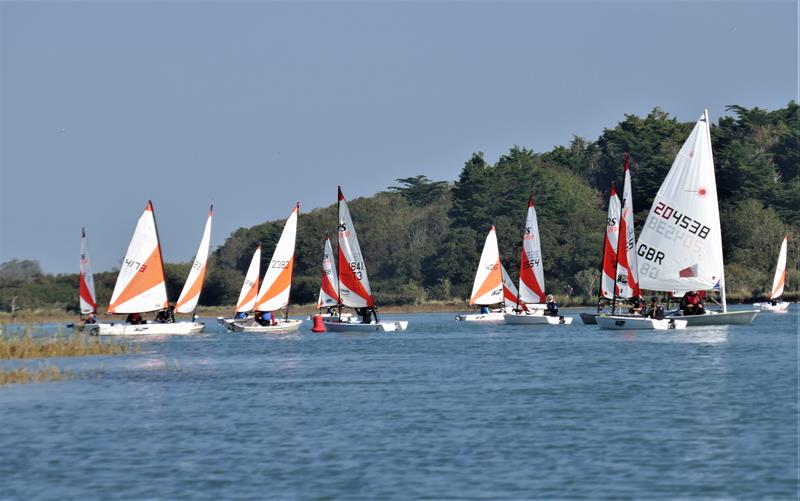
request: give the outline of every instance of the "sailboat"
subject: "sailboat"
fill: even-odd
[[[270,325],[260,325],[255,318],[234,321],[231,325],[232,330],[239,332],[250,332],[284,334],[296,332],[303,321],[288,318],[288,309],[292,279],[299,207],[298,202],[287,220],[266,271],[253,306],[254,310],[258,312],[273,312],[286,307],[286,313],[283,319],[277,319]]]
[[[138,221],[121,267],[108,308],[108,314],[134,314],[168,309],[169,305],[166,288],[163,261],[152,202],[148,201],[147,205]],[[116,324],[100,324],[99,334],[120,336],[135,335],[191,334],[202,332],[204,323],[182,321],[170,323]]]
[[[175,313],[192,314],[192,321],[196,321],[196,311],[205,278],[210,248],[210,240],[213,212],[213,204],[209,211],[203,235],[194,260],[188,276],[174,309]]]
[[[545,302],[543,266],[538,225],[532,193],[529,200],[525,225],[522,237],[522,244],[520,262],[519,299],[521,303],[541,305]],[[572,323],[573,318],[564,316],[549,316],[544,314],[544,310],[540,308],[524,310],[504,314],[504,321],[509,324],[542,325],[568,325]]]
[[[757,314],[756,310],[727,312],[723,256],[718,203],[708,114],[706,109],[676,157],[654,200],[637,245],[639,285],[642,289],[667,292],[720,289],[722,311],[681,317],[687,321],[689,326],[704,325],[750,324]]]
[[[83,323],[83,315],[90,315],[96,313],[97,307],[95,288],[88,250],[88,240],[86,235],[85,228],[82,228],[80,260],[79,289],[79,302],[81,322],[66,326],[72,328],[74,332],[83,332],[91,334],[97,334],[100,323]]]
[[[607,222],[604,240],[603,251],[603,256],[601,266],[601,281],[598,296],[598,304],[596,313],[580,313],[580,317],[584,324],[597,324],[595,319],[601,312],[603,299],[613,300],[617,292],[616,288],[617,246],[618,242],[620,209],[621,205],[613,180],[611,185],[607,218]]]
[[[753,305],[756,309],[764,311],[781,312],[786,312],[790,303],[781,300],[784,290],[786,275],[787,249],[788,238],[786,235],[781,244],[770,296],[770,301],[757,303]]]
[[[504,321],[505,301],[505,290],[503,278],[504,269],[500,261],[495,227],[492,226],[486,237],[476,273],[470,298],[470,305],[476,305],[484,307],[496,306],[495,310],[481,313],[461,314],[455,317],[456,321],[479,322],[500,322]],[[503,304],[503,308],[496,307]]]
[[[340,305],[352,308],[362,308],[375,314],[374,320],[370,318],[369,322],[360,323],[357,318],[339,316],[324,319],[324,323],[327,329],[336,332],[398,331],[407,329],[408,321],[378,321],[374,298],[371,291],[366,268],[346,200],[340,187],[338,187],[338,296],[341,300]]]
[[[217,317],[218,323],[226,327],[230,328],[233,322],[246,319],[248,313],[253,310],[258,292],[259,288],[260,263],[261,255],[261,245],[259,244],[254,253],[245,276],[233,317],[228,318],[222,317]]]

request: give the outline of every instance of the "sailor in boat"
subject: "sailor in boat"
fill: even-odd
[[[255,311],[255,322],[262,326],[267,326],[276,325],[277,322],[272,312],[266,311],[268,312]]]
[[[140,313],[130,313],[126,318],[126,323],[133,325],[138,325],[143,324],[145,323]]]
[[[558,311],[559,311],[558,305],[554,298],[553,294],[549,294],[546,299],[546,308],[544,314],[550,316],[558,317],[559,315]]]
[[[704,307],[701,296],[698,291],[687,291],[684,295],[680,303],[680,308],[684,315],[698,315],[706,313]]]
[[[364,324],[368,324],[372,323],[373,315],[377,322],[377,314],[374,307],[365,307],[363,308],[356,308],[356,313],[362,318],[361,323]]]
[[[155,321],[157,323],[175,323],[174,313],[174,309],[171,305],[168,308],[157,311],[159,312],[156,314]]]
[[[782,302],[781,298],[773,298],[769,300],[770,305],[775,306],[779,303]]]
[[[663,304],[654,295],[651,299],[650,306],[643,312],[644,316],[651,319],[662,320],[665,316],[665,312]]]
[[[83,321],[83,324],[96,324],[97,322],[96,312],[91,312],[87,318]]]
[[[490,313],[490,309],[488,305],[482,305],[480,309],[480,314],[484,315]]]
[[[237,320],[241,320],[246,319],[247,315],[247,313],[245,312],[236,312],[234,316],[234,319]]]
[[[643,297],[640,295],[631,298],[631,306],[628,311],[631,314],[640,314],[644,315],[646,309],[646,305]]]

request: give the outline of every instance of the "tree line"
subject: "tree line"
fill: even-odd
[[[694,122],[682,122],[657,107],[644,117],[630,115],[592,141],[575,136],[569,145],[538,153],[516,145],[492,164],[478,151],[465,162],[457,181],[433,181],[422,175],[398,179],[397,184],[371,196],[348,201],[378,305],[466,300],[469,294],[484,239],[491,225],[496,226],[502,262],[514,277],[518,273],[520,240],[529,194],[533,194],[540,227],[546,290],[574,303],[591,303],[597,292],[608,192],[612,180],[622,185],[624,153],[630,153],[637,235],[655,195]],[[743,301],[763,296],[770,285],[782,235],[790,235],[787,290],[797,292],[798,275],[795,264],[800,246],[800,110],[793,100],[783,108],[771,111],[732,105],[711,132],[720,204],[728,295]],[[200,301],[202,305],[229,305],[235,302],[256,244],[263,244],[262,267],[268,262],[282,230],[283,219],[235,230],[211,256],[209,271]],[[8,309],[12,298],[22,306],[59,305],[71,310],[77,307],[77,274],[50,275],[42,273],[34,261],[14,261],[0,265],[0,307]],[[319,288],[321,255],[325,236],[331,234],[335,246],[336,204],[299,215],[292,303],[315,303]],[[189,263],[166,265],[169,297],[176,298],[188,272]],[[95,274],[99,303],[107,305],[116,277],[116,271]]]

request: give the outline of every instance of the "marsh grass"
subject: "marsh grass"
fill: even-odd
[[[110,355],[122,355],[138,352],[138,347],[128,344],[102,340],[78,333],[65,336],[58,333],[51,336],[34,336],[32,327],[26,327],[22,334],[14,335],[0,335],[0,359],[21,359]]]
[[[67,370],[61,370],[59,367],[52,365],[34,368],[22,367],[21,368],[5,370],[0,367],[0,386],[12,384],[38,383],[52,381],[58,381],[72,378],[73,374]]]

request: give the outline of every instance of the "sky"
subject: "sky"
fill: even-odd
[[[77,273],[81,226],[86,226],[94,271],[118,267],[147,199],[153,199],[165,261],[190,262],[199,244],[209,204],[216,206],[211,247],[221,245],[233,230],[288,216],[297,200],[305,211],[334,204],[339,183],[348,199],[370,195],[396,184],[395,179],[422,174],[434,180],[454,181],[473,152],[482,151],[491,163],[516,144],[539,152],[569,143],[574,134],[592,140],[630,114],[644,115],[657,106],[685,121],[695,121],[706,107],[715,122],[730,104],[776,109],[798,95],[798,8],[796,2],[587,1],[545,2],[169,2],[0,2],[0,260],[36,259],[48,273]]]

